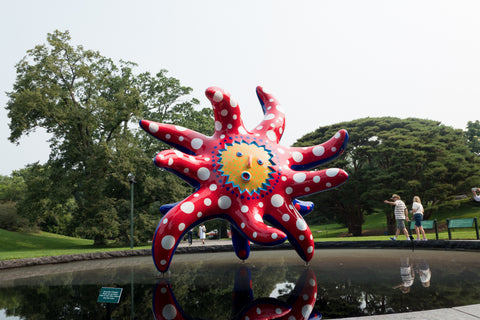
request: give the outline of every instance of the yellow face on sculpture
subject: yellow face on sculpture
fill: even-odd
[[[271,167],[273,164],[271,160],[272,156],[263,146],[261,147],[254,143],[249,144],[242,141],[241,143],[237,142],[226,145],[224,150],[221,151],[221,166],[219,170],[223,173],[222,175],[227,177],[225,184],[231,183],[234,186],[239,188],[241,192],[246,191],[251,194],[254,192],[258,193],[269,185],[270,176],[273,171]]]

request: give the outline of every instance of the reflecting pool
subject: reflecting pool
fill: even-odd
[[[249,259],[244,264],[235,257],[233,252],[186,254],[175,255],[169,272],[163,275],[156,271],[151,257],[124,258],[22,268],[0,271],[0,318],[13,319],[245,319],[294,319],[332,319],[346,317],[426,310],[480,303],[479,253],[469,252],[430,250],[370,249],[324,249],[315,251],[315,257],[307,268],[293,250],[252,251]],[[102,287],[121,288],[122,292],[119,303],[107,303],[97,302]]]

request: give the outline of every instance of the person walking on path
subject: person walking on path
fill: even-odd
[[[396,233],[394,237],[390,238],[392,240],[396,240],[402,230],[408,240],[411,240],[405,225],[405,221],[409,221],[408,218],[408,212],[407,208],[405,204],[401,199],[399,195],[393,194],[391,198],[393,201],[386,200],[383,202],[395,206],[394,212],[397,225],[396,228]]]
[[[204,224],[202,224],[199,228],[199,237],[201,240],[203,245],[204,243],[205,245],[206,232],[206,228]]]
[[[412,207],[412,211],[413,217],[415,221],[415,229],[417,236],[416,240],[420,240],[420,234],[421,232],[423,238],[422,240],[426,241],[427,239],[425,232],[422,225],[424,208],[423,207],[420,200],[419,196],[414,196],[413,201]]]
[[[187,233],[187,235],[189,246],[191,246],[193,242],[193,231],[191,228]]]

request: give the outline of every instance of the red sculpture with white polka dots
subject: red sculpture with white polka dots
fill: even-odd
[[[306,171],[328,161],[343,153],[349,137],[345,130],[340,130],[327,142],[312,147],[287,147],[279,145],[285,126],[285,115],[276,99],[262,88],[257,86],[257,93],[265,116],[259,125],[249,131],[244,127],[239,106],[229,93],[217,87],[211,87],[206,90],[206,96],[212,103],[215,120],[215,131],[212,137],[179,126],[144,120],[140,120],[141,127],[156,138],[176,148],[159,153],[154,160],[155,164],[178,175],[196,188],[196,192],[171,208],[160,221],[153,239],[152,252],[157,269],[162,272],[167,271],[175,250],[186,232],[205,220],[217,218],[227,219],[234,229],[235,236],[263,245],[276,245],[288,239],[302,259],[310,262],[314,253],[314,241],[310,229],[294,204],[295,198],[337,187],[348,180],[348,174],[341,169],[332,168],[315,171]],[[236,253],[241,259],[245,253],[240,250]],[[268,222],[275,227],[267,225],[264,221]]]

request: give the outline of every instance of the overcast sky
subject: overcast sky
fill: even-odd
[[[185,86],[190,86],[203,107],[211,107],[203,92],[210,86],[219,86],[229,91],[239,103],[246,126],[251,129],[262,120],[263,115],[255,93],[255,86],[262,85],[279,100],[286,112],[286,129],[281,143],[286,145],[321,126],[368,117],[392,116],[402,118],[413,117],[437,120],[453,128],[465,129],[467,122],[480,119],[480,1],[404,0],[399,1],[369,0],[254,1],[202,0],[103,1],[95,0],[70,1],[64,0],[18,0],[0,2],[0,33],[3,39],[0,54],[0,175],[6,175],[35,161],[46,162],[50,151],[45,132],[41,130],[21,140],[18,146],[8,142],[9,133],[5,92],[11,91],[15,78],[15,64],[35,45],[46,43],[46,36],[55,30],[70,31],[73,45],[82,45],[116,61],[121,59],[139,63],[138,72],[166,69]]]

